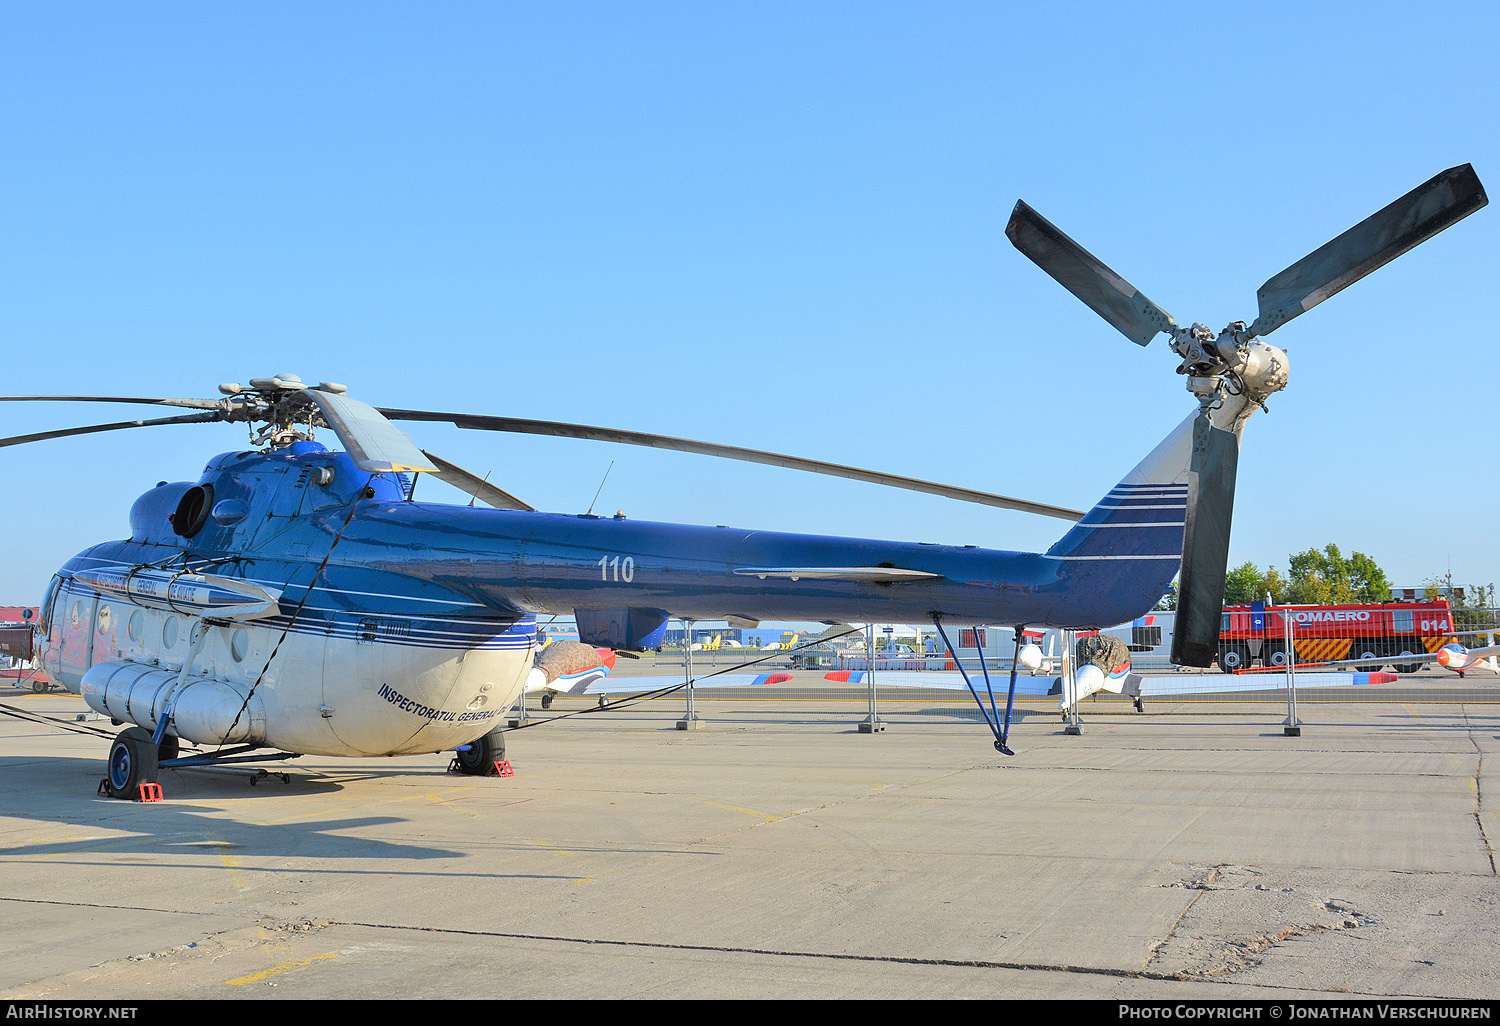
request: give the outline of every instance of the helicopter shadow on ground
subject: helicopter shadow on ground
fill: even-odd
[[[971,723],[984,724],[984,718],[974,706],[966,707],[935,707],[912,709],[900,709],[893,712],[883,711],[881,716],[950,720],[956,723]],[[1011,723],[1019,723],[1028,719],[1045,718],[1057,715],[1053,710],[1025,709],[1017,707],[1012,712]],[[1004,700],[998,702],[996,710],[1003,719],[1004,715]],[[985,713],[991,711],[986,704]]]
[[[381,775],[356,772],[336,779],[293,773],[289,785],[277,779],[262,781],[258,786],[188,770],[163,770],[161,776],[164,799],[158,802],[139,802],[102,797],[96,792],[103,762],[59,755],[48,759],[0,757],[0,772],[15,790],[35,794],[35,810],[12,802],[8,818],[39,820],[47,837],[0,846],[0,862],[81,862],[111,866],[123,861],[147,862],[164,868],[174,864],[169,856],[232,855],[237,859],[261,857],[301,857],[334,862],[333,867],[301,869],[297,872],[350,872],[349,862],[374,860],[405,862],[466,858],[469,852],[386,837],[360,836],[362,832],[408,823],[402,816],[348,815],[346,809],[329,809],[337,816],[296,815],[268,822],[226,816],[225,800],[243,797],[301,797],[338,794],[344,784]],[[99,831],[121,831],[114,836],[99,836]],[[70,831],[88,836],[69,837]]]
[[[326,806],[328,818],[299,804],[280,816],[275,800],[240,807],[225,804],[225,797],[286,797],[336,795],[345,785],[392,776],[411,776],[410,771],[291,774],[291,784],[265,780],[256,788],[234,780],[201,781],[202,772],[163,770],[163,801],[137,802],[99,796],[95,790],[103,764],[90,759],[60,756],[51,758],[0,757],[0,772],[14,790],[35,794],[34,808],[14,805],[6,811],[9,821],[30,820],[40,836],[0,843],[0,865],[87,866],[101,870],[223,868],[269,879],[290,874],[301,877],[363,875],[534,881],[573,880],[577,874],[475,872],[469,869],[475,846],[495,848],[495,840],[467,836],[459,848],[411,842],[399,836],[412,822],[403,816],[349,814],[348,806]],[[507,806],[527,801],[497,791],[489,800]],[[530,844],[502,842],[499,847],[531,851]],[[702,851],[672,851],[676,854],[713,855]],[[277,859],[272,865],[257,865],[255,859]],[[443,865],[446,860],[462,860],[458,868]],[[288,866],[287,858],[306,861]],[[446,773],[433,772],[439,783]],[[274,818],[259,818],[270,809]],[[502,782],[470,777],[469,781]]]

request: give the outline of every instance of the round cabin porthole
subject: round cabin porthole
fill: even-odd
[[[236,662],[242,662],[246,657],[249,650],[249,642],[247,629],[237,628],[231,638],[231,655]]]
[[[164,648],[169,649],[173,648],[177,642],[179,634],[179,629],[177,618],[172,616],[168,616],[163,623],[162,632],[162,641]]]
[[[131,641],[140,641],[144,624],[144,615],[142,611],[138,609],[132,612],[127,623],[127,632]]]

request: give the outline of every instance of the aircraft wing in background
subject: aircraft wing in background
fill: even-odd
[[[1100,691],[1107,691],[1136,699],[1138,711],[1143,698],[1276,690],[1286,688],[1285,673],[1143,675],[1131,673],[1128,664],[1109,675],[1088,663],[1078,671],[1077,689],[1080,700]],[[959,673],[946,671],[908,672],[876,672],[876,687],[883,687],[969,691],[969,685]],[[1298,688],[1342,687],[1397,682],[1397,674],[1380,672],[1308,672],[1295,674]],[[1068,704],[1060,679],[1018,677],[1016,692],[1019,696],[1059,696],[1059,705],[1065,709]],[[824,675],[825,679],[846,683],[864,683],[867,679],[867,671],[841,671]],[[1008,693],[1009,673],[990,677],[996,696]],[[969,677],[976,691],[983,686],[982,675],[976,672]]]

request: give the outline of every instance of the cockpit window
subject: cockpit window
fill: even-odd
[[[197,485],[185,492],[175,512],[171,517],[173,532],[185,538],[191,538],[199,532],[207,520],[213,505],[213,490],[211,485]]]
[[[60,576],[54,575],[51,580],[45,593],[41,608],[41,620],[39,625],[41,633],[45,636],[50,631],[53,609],[61,580]]]

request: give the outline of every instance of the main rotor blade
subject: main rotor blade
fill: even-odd
[[[1217,656],[1240,441],[1238,434],[1215,427],[1206,414],[1195,420],[1191,478],[1171,656],[1173,664],[1208,667]]]
[[[1132,341],[1144,347],[1159,332],[1172,330],[1176,323],[1169,315],[1137,289],[1022,201],[1018,201],[1006,229],[1007,236],[1020,251]]]
[[[437,472],[438,468],[431,463],[409,438],[372,407],[345,394],[311,388],[300,390],[298,395],[316,405],[324,420],[340,439],[350,457],[360,469],[372,472]]]
[[[188,415],[150,420],[137,420],[54,430],[0,438],[0,448],[55,438],[140,427],[193,423],[207,423],[221,420],[222,416],[217,413]]]
[[[1259,315],[1250,329],[1250,335],[1265,335],[1487,204],[1487,196],[1471,165],[1466,164],[1446,170],[1272,277],[1258,291]]]
[[[220,401],[210,399],[98,396],[54,395],[37,396],[0,396],[0,402],[17,401],[80,401],[126,403],[160,405],[211,410],[220,408]]]
[[[437,478],[496,508],[505,509],[535,511],[533,507],[485,480],[423,449],[423,454],[438,467]]]
[[[390,419],[451,423],[460,428],[563,437],[652,447],[758,463],[935,494],[964,501],[1040,514],[1072,521],[1082,520],[1083,512],[1036,502],[852,467],[758,450],[646,433],[567,423],[489,416],[380,408],[378,412]]]

